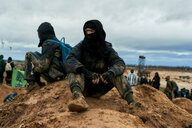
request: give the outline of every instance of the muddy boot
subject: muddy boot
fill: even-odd
[[[125,98],[126,101],[128,102],[129,106],[137,108],[141,108],[141,103],[134,100],[133,95],[132,93],[129,93]]]
[[[70,111],[75,112],[79,112],[86,111],[87,110],[89,106],[86,102],[84,96],[83,97],[82,93],[75,91],[73,93],[73,100],[69,102],[68,106],[69,110]]]

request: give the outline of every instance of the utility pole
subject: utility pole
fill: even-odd
[[[12,47],[10,45],[9,49],[10,47],[10,57],[12,57]]]
[[[139,56],[139,60],[138,69],[138,76],[141,77],[142,75],[143,70],[144,72],[145,60],[145,56]]]
[[[1,41],[2,47],[2,54],[4,54],[4,44],[6,44],[2,41],[4,40]]]

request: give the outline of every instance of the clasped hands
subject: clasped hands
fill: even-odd
[[[108,71],[100,75],[101,74],[94,73],[89,71],[89,75],[85,77],[91,78],[89,79],[92,79],[92,83],[94,84],[98,84],[100,80],[105,84],[108,84],[114,76],[114,74],[110,71]]]
[[[93,84],[98,84],[100,80],[105,84],[108,84],[112,79],[115,75],[114,74],[112,71],[108,71],[103,73],[104,74],[100,74],[93,72],[90,71],[84,67],[81,67],[77,69],[77,73],[83,73],[85,76],[86,77],[90,79],[91,79]]]

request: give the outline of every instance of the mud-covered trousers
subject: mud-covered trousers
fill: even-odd
[[[34,72],[32,70],[32,64],[30,63],[35,63],[35,61],[39,59],[41,56],[42,55],[38,52],[28,52],[25,57],[25,68],[24,79],[28,81],[36,81],[39,76],[38,74],[34,74]]]
[[[24,79],[28,81],[28,82],[33,81],[35,81],[39,83],[40,84],[47,84],[47,82],[49,82],[53,81],[52,78],[50,78],[47,72],[40,73],[36,72],[33,72],[32,67],[31,61],[34,65],[38,65],[40,63],[37,61],[41,61],[40,59],[42,55],[38,52],[27,52],[26,56],[25,57],[25,70]]]
[[[164,93],[166,94],[168,98],[172,101],[172,100],[173,96],[172,98],[173,94],[172,92],[165,91]]]
[[[124,99],[127,97],[125,96],[131,95],[131,98],[133,98],[132,93],[133,93],[131,87],[128,82],[125,76],[121,75],[114,78],[108,84],[104,84],[100,79],[99,84],[93,84],[90,79],[86,78],[85,78],[83,74],[79,74],[69,73],[68,77],[70,88],[71,89],[76,86],[78,86],[82,91],[84,95],[84,96],[99,97],[106,94],[109,91],[114,87],[116,87],[122,98]],[[135,99],[129,99],[131,101]]]

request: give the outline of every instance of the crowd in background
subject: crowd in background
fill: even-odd
[[[4,59],[4,56],[2,55],[0,55],[0,84],[2,84],[4,79],[4,72],[6,72],[6,77],[5,78],[6,84],[11,85],[12,76],[14,65],[14,63],[11,57],[8,58],[7,63]]]
[[[170,100],[172,100],[172,98],[183,97],[187,98],[192,100],[192,87],[191,90],[185,88],[181,88],[179,91],[179,87],[178,87],[176,82],[172,80],[170,80],[170,76],[167,76],[166,79],[167,84],[165,89],[163,90],[166,95],[167,95]],[[155,88],[159,90],[160,90],[160,77],[158,72],[156,72],[152,80],[150,78],[148,81],[147,75],[142,75],[141,77],[137,77],[136,74],[135,75],[133,68],[132,70],[131,68],[130,73],[128,73],[127,78],[128,81],[131,86],[137,85],[141,85],[146,84],[150,85]]]

